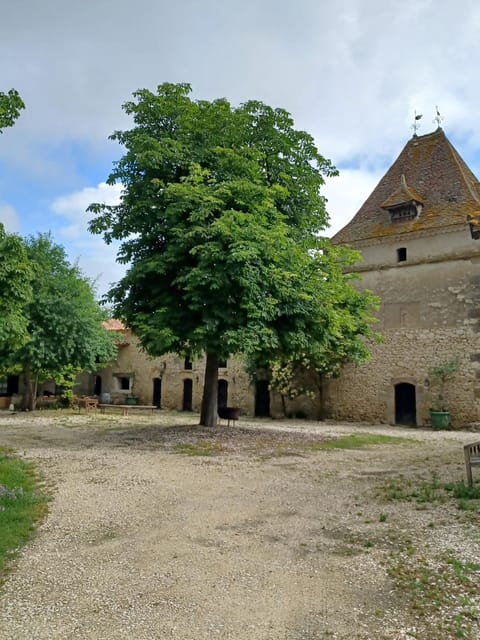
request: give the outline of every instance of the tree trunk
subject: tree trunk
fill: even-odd
[[[287,413],[286,400],[284,394],[280,394],[282,407],[283,415],[283,417],[287,418]]]
[[[33,381],[30,370],[27,367],[24,371],[24,388],[22,408],[28,411],[34,411],[36,406],[36,398],[38,383],[38,379],[37,375]]]
[[[205,376],[201,409],[200,424],[201,426],[215,427],[217,423],[218,382],[218,357],[213,354],[207,353],[206,359]]]

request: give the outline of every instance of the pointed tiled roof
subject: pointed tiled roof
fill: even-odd
[[[409,140],[396,160],[351,221],[331,239],[334,244],[347,243],[347,244],[411,232],[466,224],[470,220],[480,220],[480,183],[450,143],[442,129],[438,128],[435,132],[422,136],[415,136]],[[408,201],[414,200],[423,205],[420,214],[414,218],[400,221],[392,220],[387,209]]]

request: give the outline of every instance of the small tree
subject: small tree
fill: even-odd
[[[430,390],[432,399],[431,410],[436,411],[448,411],[447,401],[445,395],[445,388],[446,384],[460,368],[459,363],[457,359],[451,359],[440,363],[429,369],[427,382]]]
[[[116,355],[115,335],[105,329],[102,325],[104,314],[95,300],[91,283],[81,273],[77,266],[68,263],[63,247],[54,244],[49,235],[41,234],[37,237],[30,237],[25,240],[25,248],[32,275],[32,297],[23,310],[27,320],[27,341],[15,348],[7,347],[0,349],[0,369],[22,372],[25,385],[24,408],[34,410],[38,383],[52,379],[62,385],[72,383],[76,373],[86,369],[92,370],[99,367],[99,363],[111,361]]]

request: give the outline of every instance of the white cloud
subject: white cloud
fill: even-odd
[[[9,233],[18,233],[20,229],[20,222],[17,214],[15,210],[10,204],[0,203],[0,223],[2,223],[5,229]]]
[[[340,230],[343,226],[349,222],[373,190],[381,177],[381,173],[369,171],[365,169],[346,169],[340,171],[340,175],[334,178],[327,179],[322,191],[328,200],[326,208],[330,216],[330,227],[327,231],[328,236],[332,236]]]
[[[88,220],[94,216],[86,214],[87,207],[94,201],[111,205],[119,204],[122,189],[122,185],[117,184],[112,186],[103,182],[94,187],[86,187],[80,190],[57,197],[51,204],[51,210],[66,222],[57,231],[58,236],[62,239],[71,261],[76,261],[83,272],[92,280],[96,282],[96,287],[99,295],[103,295],[109,288],[110,284],[119,280],[124,273],[125,267],[116,263],[117,242],[107,246],[100,236],[92,235],[87,228]]]
[[[70,220],[78,222],[83,218],[86,219],[86,210],[91,203],[96,202],[112,205],[119,204],[122,188],[122,184],[109,185],[103,182],[94,187],[86,187],[81,190],[65,195],[57,197],[53,202],[51,206],[52,211]],[[72,227],[70,227],[70,236],[72,231]]]

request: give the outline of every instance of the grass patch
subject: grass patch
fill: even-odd
[[[391,480],[383,487],[383,493],[387,501],[401,500],[408,501],[414,501],[419,504],[436,503],[443,504],[452,498],[456,499],[458,509],[464,511],[480,511],[480,486],[476,485],[470,487],[462,481],[450,483],[439,483],[437,473],[432,473],[431,480],[419,480],[415,484],[411,481],[403,478]]]
[[[207,441],[199,441],[195,443],[180,443],[176,444],[172,447],[172,451],[177,454],[181,454],[189,456],[212,456],[221,453],[223,450],[219,444]]]
[[[362,448],[367,446],[391,444],[403,444],[417,442],[413,439],[405,438],[380,434],[364,433],[354,433],[334,439],[311,443],[306,445],[306,449],[313,451],[328,449],[353,449]]]
[[[44,485],[33,464],[16,457],[7,449],[0,447],[0,580],[6,575],[10,562],[31,536],[35,528],[36,523],[46,515],[49,498],[44,492]]]

